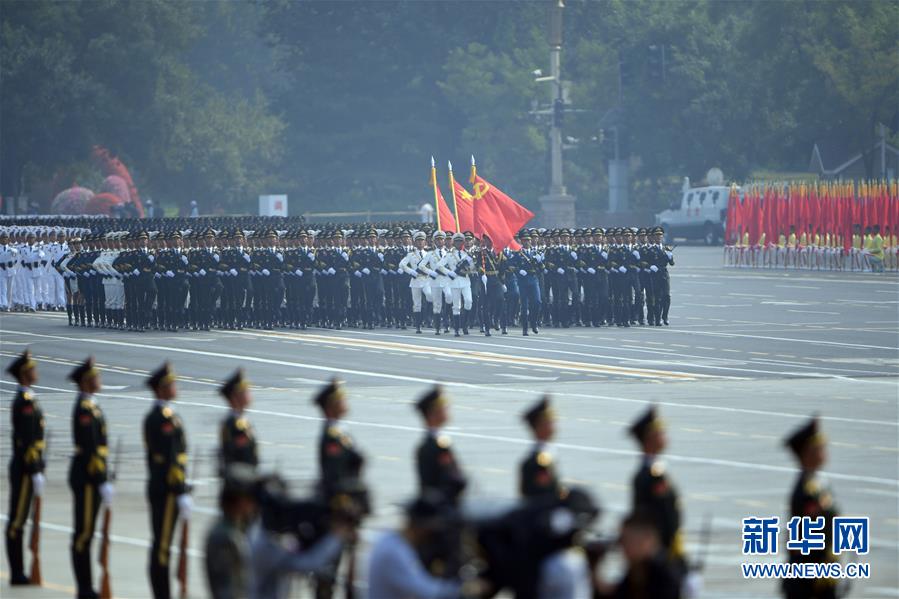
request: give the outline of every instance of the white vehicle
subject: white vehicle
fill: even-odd
[[[701,240],[707,245],[717,245],[723,240],[730,187],[723,185],[723,176],[719,169],[711,169],[707,175],[707,180],[714,183],[708,186],[691,188],[688,177],[685,180],[681,197],[674,201],[669,209],[655,215],[655,223],[664,229],[666,239],[669,243],[675,238],[685,238],[689,240]]]

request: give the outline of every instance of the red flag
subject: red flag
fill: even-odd
[[[452,212],[444,199],[437,183],[435,163],[432,156],[431,163],[431,175],[429,183],[433,187],[433,191],[435,200],[437,217],[437,230],[456,232],[456,222]]]
[[[469,230],[481,234],[475,230],[474,211],[474,198],[459,182],[453,179],[454,190],[457,214],[459,227],[461,231],[465,231]]]
[[[477,234],[488,234],[493,242],[494,249],[498,252],[507,247],[514,249],[519,249],[519,245],[513,239],[515,234],[528,222],[533,218],[534,214],[479,176],[475,176],[473,185],[474,209],[474,229]]]
[[[725,245],[732,244],[734,239],[734,233],[736,229],[737,207],[739,200],[735,185],[732,185],[729,194],[728,198],[725,228]]]

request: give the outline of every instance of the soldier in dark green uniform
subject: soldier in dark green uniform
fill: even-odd
[[[833,518],[839,514],[830,491],[817,475],[818,470],[823,467],[827,460],[826,445],[826,438],[820,430],[818,419],[814,417],[795,431],[785,440],[785,444],[795,455],[801,470],[793,489],[790,500],[790,517],[824,517],[825,550],[811,550],[807,556],[798,551],[789,551],[789,563],[831,563],[838,560],[832,551],[833,543],[832,534]],[[786,599],[834,599],[837,595],[837,580],[828,578],[812,579],[783,579],[782,587]]]
[[[555,470],[553,457],[546,446],[554,438],[556,417],[548,397],[544,397],[524,413],[523,417],[530,428],[536,444],[520,466],[519,490],[523,498],[530,498],[552,496],[558,496],[562,489]]]
[[[110,505],[114,488],[107,481],[107,431],[104,414],[92,396],[101,390],[101,377],[93,358],[89,357],[69,374],[69,379],[79,388],[72,414],[72,430],[75,447],[70,466],[68,482],[73,494],[74,506],[74,529],[70,550],[79,599],[87,599],[99,597],[93,588],[90,551],[100,504]]]
[[[238,599],[249,596],[251,585],[251,556],[247,530],[256,513],[255,489],[258,483],[254,468],[246,464],[236,463],[225,470],[223,486],[219,498],[221,514],[209,531],[206,538],[205,565],[210,596],[214,599]]]
[[[230,406],[231,410],[220,426],[220,472],[222,476],[235,463],[245,464],[253,468],[258,466],[257,444],[252,426],[244,413],[252,401],[249,384],[245,377],[244,369],[239,369],[220,387],[220,392]]]
[[[341,429],[340,421],[348,412],[345,392],[342,383],[335,378],[319,391],[314,399],[314,403],[319,407],[325,420],[319,445],[320,491],[324,500],[333,507],[341,494],[352,491],[361,487],[361,470],[364,463],[364,458],[354,445],[352,438]],[[340,554],[330,565],[315,575],[315,599],[326,599],[333,596],[336,577],[340,562]]]
[[[10,585],[28,585],[29,579],[24,572],[23,542],[24,526],[28,517],[34,495],[41,496],[44,484],[44,418],[40,405],[30,389],[38,380],[37,364],[33,359],[30,351],[26,350],[7,367],[7,371],[18,383],[11,410],[12,430],[12,457],[9,464],[9,507],[6,530],[6,548],[10,571]]]
[[[682,535],[679,497],[677,491],[668,478],[665,467],[658,457],[667,446],[667,438],[663,421],[659,418],[655,407],[651,406],[632,425],[629,430],[640,446],[642,453],[642,463],[633,480],[633,512],[646,512],[653,520],[658,528],[661,544],[675,568],[682,574],[686,574],[686,560]]]
[[[448,502],[458,504],[462,493],[467,485],[467,480],[452,451],[450,437],[441,432],[441,428],[449,421],[448,402],[441,387],[435,386],[417,402],[416,407],[422,416],[427,427],[427,431],[424,439],[417,449],[416,456],[417,471],[420,485],[420,492],[433,491],[440,492]]]
[[[170,595],[169,572],[170,548],[178,518],[189,519],[192,503],[186,481],[187,453],[186,437],[180,420],[171,405],[177,394],[175,374],[167,362],[149,376],[146,384],[153,392],[156,401],[144,420],[143,431],[149,474],[147,492],[151,510],[152,542],[150,556],[149,573],[154,599],[168,599]]]

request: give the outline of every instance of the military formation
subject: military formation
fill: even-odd
[[[668,326],[671,300],[669,270],[674,264],[673,248],[662,243],[662,228],[523,229],[517,233],[514,248],[496,248],[487,234],[478,238],[470,232],[446,233],[429,226],[388,223],[370,225],[309,227],[293,221],[270,223],[222,217],[211,222],[122,220],[90,221],[90,232],[20,226],[0,230],[0,310],[65,310],[70,326],[140,331],[157,330],[171,331],[256,328],[305,329],[311,327],[370,329],[385,327],[460,336],[476,330],[486,336],[520,329],[522,335],[537,334],[541,327]]]
[[[601,513],[589,490],[564,485],[550,445],[556,434],[556,413],[549,397],[540,398],[521,415],[534,441],[520,462],[517,493],[521,502],[497,517],[477,520],[462,509],[469,478],[445,429],[450,421],[450,400],[440,386],[428,390],[413,404],[424,428],[414,456],[418,481],[417,497],[406,506],[406,519],[400,530],[383,534],[372,546],[368,562],[368,598],[489,597],[505,589],[517,596],[559,599],[604,598],[674,598],[696,596],[702,564],[686,555],[680,494],[662,460],[667,444],[666,426],[654,405],[638,414],[628,430],[642,456],[631,484],[632,506],[615,539],[591,539],[588,532]],[[246,410],[252,405],[252,388],[242,369],[223,380],[218,390],[230,409],[219,425],[220,515],[207,534],[205,564],[211,597],[287,597],[294,574],[309,574],[317,598],[354,594],[357,530],[372,508],[364,478],[365,456],[343,422],[350,408],[345,387],[336,379],[327,383],[311,398],[323,417],[318,449],[319,481],[313,499],[291,499],[281,478],[259,472],[259,444]],[[177,373],[165,362],[145,380],[154,400],[143,421],[142,437],[147,469],[147,510],[150,514],[149,591],[156,599],[168,599],[173,570],[184,590],[187,529],[192,507],[187,432],[177,410]],[[100,508],[108,519],[114,501],[115,459],[110,457],[106,420],[96,395],[102,391],[102,374],[91,357],[70,372],[74,396],[71,421],[73,447],[68,480],[74,508],[71,560],[79,598],[111,596],[108,581],[95,591],[91,551]],[[27,349],[6,368],[18,385],[10,410],[13,424],[6,545],[12,586],[35,584],[35,573],[26,574],[23,537],[34,499],[43,495],[46,448],[45,418],[33,389],[38,380],[38,365]],[[784,444],[795,456],[801,470],[788,505],[791,515],[824,517],[829,522],[838,514],[831,494],[816,474],[826,462],[826,441],[815,417],[787,436]],[[837,597],[832,579],[787,580],[783,591],[789,599]],[[624,575],[618,580],[604,580],[597,572],[602,557],[615,546],[624,556]],[[827,562],[836,558],[827,551],[806,555],[793,551],[789,561]],[[179,566],[173,569],[171,549],[181,523]],[[32,544],[32,567],[39,558],[39,548]],[[476,552],[462,537],[476,538]]]

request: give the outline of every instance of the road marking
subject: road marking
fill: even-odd
[[[521,375],[509,373],[500,373],[496,376],[511,378],[519,380],[538,381],[554,381],[558,379],[558,377],[554,376],[549,377],[537,376]],[[517,366],[512,368],[518,368]]]
[[[876,349],[896,351],[896,347],[862,344],[820,340],[814,340],[790,338],[767,336],[707,331],[682,331],[687,334],[741,338],[760,339],[798,343],[803,343],[817,345],[827,345],[841,347],[849,347],[861,349]]]

